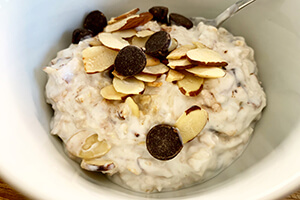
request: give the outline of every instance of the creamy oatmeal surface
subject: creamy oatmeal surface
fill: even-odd
[[[242,37],[236,37],[223,28],[217,28],[201,24],[188,30],[180,26],[162,27],[174,38],[178,41],[178,46],[200,42],[209,48],[219,53],[227,63],[225,77],[213,79],[206,79],[199,95],[191,97],[182,94],[176,84],[165,81],[166,75],[162,75],[155,81],[163,84],[158,87],[148,86],[142,95],[135,95],[131,97],[139,107],[139,117],[135,116],[123,100],[105,100],[100,93],[101,89],[113,83],[108,70],[101,73],[89,74],[85,72],[82,56],[82,51],[97,41],[93,38],[86,39],[59,52],[56,58],[44,69],[49,78],[46,87],[47,100],[52,106],[55,112],[51,124],[52,134],[57,135],[63,140],[71,157],[81,157],[81,165],[85,170],[98,171],[107,174],[112,181],[137,191],[152,192],[166,190],[172,190],[209,179],[231,164],[243,151],[253,133],[254,123],[260,118],[262,109],[266,106],[266,97],[257,77],[257,69],[252,48],[248,47]],[[145,142],[148,131],[157,124],[175,124],[177,119],[189,108],[194,105],[198,105],[208,113],[209,119],[201,133],[191,141],[184,144],[180,153],[172,159],[164,161],[153,158],[147,150]],[[153,20],[136,28],[136,30],[148,30],[159,31],[163,28]],[[93,146],[101,146],[100,150],[87,151]],[[90,164],[90,159],[99,165]]]

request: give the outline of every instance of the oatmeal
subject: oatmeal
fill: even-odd
[[[91,14],[105,22],[92,31],[77,29],[73,34],[73,43],[66,49],[58,52],[57,56],[44,70],[48,75],[46,90],[47,102],[51,104],[55,112],[51,124],[51,134],[61,137],[71,157],[79,158],[81,167],[86,170],[104,173],[114,182],[137,191],[152,192],[176,189],[209,179],[227,167],[241,155],[253,132],[255,123],[260,118],[262,110],[266,104],[266,97],[257,77],[257,70],[253,49],[246,45],[244,38],[234,36],[225,29],[212,27],[202,23],[192,27],[176,14],[172,14],[173,25],[166,26],[166,8],[155,7],[149,12],[138,14],[139,9],[134,9],[107,22],[102,13],[96,12]],[[93,22],[90,18],[85,23],[92,27]],[[157,21],[150,21],[153,17]],[[186,24],[177,24],[183,21]]]

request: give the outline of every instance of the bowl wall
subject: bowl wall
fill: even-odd
[[[1,113],[0,154],[0,174],[10,183],[32,198],[43,199],[99,199],[105,197],[113,199],[169,198],[212,199],[272,199],[277,198],[290,192],[300,185],[300,161],[296,154],[300,152],[300,77],[299,55],[300,49],[300,15],[298,11],[300,7],[300,0],[259,0],[223,24],[233,35],[240,35],[246,38],[248,45],[254,48],[259,70],[259,74],[268,98],[268,103],[261,120],[257,125],[253,139],[242,156],[227,169],[219,175],[206,183],[177,191],[152,194],[144,194],[132,192],[115,185],[102,176],[95,177],[92,173],[83,172],[76,163],[69,159],[65,154],[60,140],[50,135],[49,123],[52,113],[50,106],[45,103],[44,90],[47,76],[41,69],[47,65],[57,52],[70,44],[72,31],[76,28],[81,26],[84,16],[89,12],[96,9],[103,11],[108,17],[115,16],[136,7],[146,10],[155,5],[166,5],[171,12],[175,12],[190,16],[201,16],[212,18],[236,1],[234,0],[227,1],[217,0],[187,0],[183,1],[177,0],[168,1],[164,0],[154,0],[150,1],[142,0],[91,0],[87,1],[71,0],[58,1],[0,0],[0,23],[1,27],[0,36],[0,64],[2,72],[0,76],[0,88],[2,92],[0,100]]]

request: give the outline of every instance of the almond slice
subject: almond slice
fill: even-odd
[[[136,35],[137,33],[135,29],[130,29],[126,30],[118,31],[112,33],[112,34],[117,36],[121,38],[130,38]]]
[[[228,65],[228,63],[222,58],[220,54],[215,51],[212,50],[207,48],[196,48],[198,49],[194,49],[187,52],[187,57],[193,62],[199,65],[207,66],[211,66],[220,67]]]
[[[81,158],[90,159],[103,156],[104,155],[109,151],[111,147],[105,140],[99,141],[98,140],[93,143],[88,144],[87,142],[90,140],[94,140],[93,137],[96,138],[98,138],[98,135],[93,135],[88,138],[87,138],[83,147],[79,153],[79,157]],[[88,148],[84,149],[85,146],[88,146]]]
[[[167,72],[166,80],[167,82],[171,82],[178,81],[183,79],[185,75],[175,70],[170,69],[168,73]]]
[[[126,97],[125,104],[127,104],[130,109],[132,114],[137,117],[141,116],[140,115],[139,107],[138,106],[131,97],[128,97],[127,99]]]
[[[160,75],[165,73],[169,71],[169,68],[165,65],[162,63],[160,63],[160,64],[152,66],[149,66],[145,67],[143,71],[142,72],[142,73],[147,74],[156,75]]]
[[[118,78],[122,80],[126,79],[127,78],[129,77],[125,76],[124,76],[120,74],[115,70],[112,71],[112,75],[113,75]]]
[[[139,80],[145,82],[154,82],[157,78],[157,76],[155,75],[145,74],[141,73],[134,76],[134,77]]]
[[[184,58],[182,59],[172,60],[168,60],[168,66],[172,69],[174,69],[178,70],[192,68],[194,66],[188,59]]]
[[[122,27],[118,30],[124,30],[134,28],[145,24],[150,21],[153,17],[153,15],[152,14],[148,12],[146,12],[139,14],[139,17],[137,18],[132,18],[128,19],[125,25],[125,26]]]
[[[201,91],[204,80],[203,78],[198,77],[191,74],[185,74],[185,77],[181,80],[177,81],[177,85],[179,89],[184,95],[189,96],[197,96],[200,92]]]
[[[125,47],[126,46],[130,45],[129,42],[123,39],[117,35],[111,34],[113,33],[109,33],[101,32],[103,33],[99,33],[98,36],[99,41],[105,46],[109,48],[119,50]]]
[[[147,86],[152,87],[159,87],[163,85],[163,83],[161,82],[149,82],[148,81]]]
[[[93,41],[92,39],[89,43],[90,46],[102,46],[102,44],[98,39],[98,37],[93,37]]]
[[[191,42],[198,48],[209,48],[207,46],[202,43],[198,41],[194,41],[196,42]]]
[[[95,46],[93,47],[89,47],[83,50],[82,53],[84,68],[87,73],[92,73],[101,72],[111,67],[114,63],[114,61],[118,53],[119,52],[110,49],[104,46]]]
[[[184,144],[194,139],[202,130],[206,124],[208,119],[208,115],[206,111],[198,106],[192,106],[181,115],[178,119],[175,124],[175,127],[177,127],[181,136],[183,144]]]
[[[149,66],[154,66],[160,64],[160,60],[159,59],[146,54],[146,67]]]
[[[129,16],[126,18],[120,20],[112,24],[106,26],[104,29],[105,32],[114,32],[119,30],[126,25],[128,20],[133,19],[139,18],[139,15],[132,15],[130,16]]]
[[[99,159],[95,158],[97,159],[83,159],[81,163],[81,168],[82,168],[89,171],[93,171],[105,173],[112,173],[116,166],[113,161],[109,160],[104,160],[97,158]]]
[[[216,67],[201,67],[197,66],[197,67],[190,68],[185,70],[197,76],[204,78],[219,78],[224,77],[226,73],[225,72],[223,69]]]
[[[136,34],[137,37],[146,37],[150,36],[156,32],[149,30],[140,30],[142,31],[138,31]]]
[[[125,94],[139,94],[143,92],[145,88],[145,86],[143,82],[136,79],[132,77],[130,77],[126,79],[122,80],[116,77],[114,77],[113,80],[113,85],[116,91]]]
[[[150,37],[145,37],[141,38],[136,36],[134,36],[131,41],[131,44],[138,47],[143,48],[145,48],[145,45],[147,41],[149,38]]]
[[[104,155],[109,151],[111,147],[106,141],[106,140],[99,141],[98,138],[98,134],[92,132],[86,131],[80,131],[74,135],[67,141],[66,146],[67,150],[73,155],[82,158],[86,159],[90,159],[103,156]]]
[[[186,57],[187,52],[190,50],[195,49],[195,46],[193,45],[184,45],[182,46],[181,46],[177,48],[173,51],[165,58],[170,59],[176,60],[179,59]]]
[[[118,21],[126,18],[130,16],[134,15],[141,9],[137,8],[134,8],[136,9],[133,9],[119,16],[111,18],[108,22],[109,25],[114,23]]]
[[[114,88],[113,85],[109,85],[101,89],[100,93],[102,97],[108,100],[122,100],[127,99],[125,98],[129,95],[127,94],[125,94],[117,92]]]
[[[178,42],[175,38],[171,38],[170,44],[168,48],[169,53],[170,52],[174,50],[174,48],[175,50],[178,45]]]

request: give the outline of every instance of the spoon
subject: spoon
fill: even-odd
[[[250,4],[254,2],[256,0],[239,0],[234,4],[229,7],[215,18],[216,19],[208,19],[201,17],[192,17],[190,18],[194,25],[196,25],[201,22],[202,22],[207,25],[211,25],[217,27],[217,28],[226,20],[231,17],[240,10]]]

